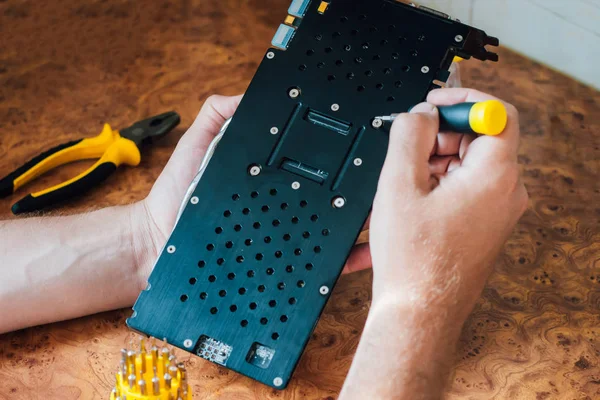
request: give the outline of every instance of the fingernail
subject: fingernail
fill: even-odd
[[[432,113],[435,111],[436,107],[430,103],[424,102],[416,105],[410,109],[409,113]]]

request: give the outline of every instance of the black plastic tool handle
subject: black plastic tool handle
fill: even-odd
[[[72,199],[85,193],[101,184],[104,181],[117,169],[117,165],[111,162],[107,162],[96,166],[87,174],[67,185],[56,189],[38,194],[29,194],[17,202],[12,206],[11,210],[15,215],[42,210],[50,207],[62,202]]]
[[[40,167],[43,161],[56,154],[65,150],[73,147],[80,143],[83,140],[79,140],[73,141],[56,146],[42,153],[28,161],[23,165],[12,172],[0,180],[0,198],[6,197],[14,193],[18,185],[14,182],[20,177],[35,167]],[[28,182],[31,179],[27,179]],[[24,185],[27,182],[23,182]]]
[[[505,128],[507,124],[507,112],[503,103],[497,100],[488,100],[488,101],[472,103],[462,103],[454,105],[438,107],[440,120],[440,131],[444,131],[462,133],[471,133],[494,136],[500,134]]]

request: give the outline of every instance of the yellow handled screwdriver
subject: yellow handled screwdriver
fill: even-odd
[[[493,136],[498,135],[503,132],[506,127],[508,118],[506,109],[503,103],[498,100],[489,100],[481,102],[468,102],[445,106],[438,106],[440,123],[440,131],[445,132],[452,132],[468,134],[475,134]],[[373,127],[377,128],[382,126],[384,122],[393,122],[398,114],[391,114],[393,115],[375,117],[372,122]]]

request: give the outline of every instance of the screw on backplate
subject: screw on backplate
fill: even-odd
[[[340,208],[344,207],[346,200],[341,196],[337,196],[333,198],[332,203],[335,208]]]
[[[199,200],[200,199],[196,196],[193,196],[190,200],[191,204],[198,204]]]
[[[424,73],[428,73],[430,70],[428,66],[424,66],[421,68],[421,72]]]
[[[289,90],[289,97],[292,98],[296,98],[300,95],[300,91],[297,88],[293,88]]]
[[[327,295],[329,292],[329,288],[326,286],[324,285],[320,287],[319,291],[321,295]]]
[[[461,35],[456,35],[454,39],[457,42],[462,42],[463,40],[463,36]]]
[[[279,131],[277,127],[273,127],[270,129],[270,133],[273,135],[279,134],[278,133]]]
[[[275,53],[271,51],[269,51],[266,56],[269,59],[273,59],[275,57]]]
[[[193,344],[193,341],[190,339],[185,339],[183,343],[184,347],[189,348],[191,348]]]
[[[353,162],[355,166],[361,166],[362,164],[362,159],[360,158],[355,158]]]
[[[255,164],[251,164],[248,169],[248,173],[252,176],[256,176],[260,174],[261,173],[261,169],[260,165]]]
[[[334,111],[338,111],[340,108],[339,104],[335,103],[331,105],[331,110]]]
[[[291,186],[292,188],[292,189],[296,190],[300,188],[300,183],[298,181],[294,181]]]
[[[176,251],[176,247],[173,245],[171,245],[167,247],[167,252],[171,254],[175,252]]]
[[[273,384],[278,387],[282,385],[283,383],[283,381],[281,377],[276,377],[275,379],[274,377]]]
[[[372,127],[377,129],[381,127],[383,124],[383,123],[382,119],[378,118],[374,118],[372,122]]]

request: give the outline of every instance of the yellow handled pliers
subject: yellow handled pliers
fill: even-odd
[[[95,164],[77,176],[67,181],[44,190],[27,195],[12,206],[12,213],[17,214],[41,210],[55,205],[61,202],[83,194],[98,185],[107,178],[122,164],[137,166],[141,161],[140,146],[165,135],[180,123],[180,116],[174,112],[167,112],[135,123],[129,127],[119,131],[112,129],[109,124],[105,124],[103,130],[98,136],[69,142],[55,147],[32,159],[19,168],[0,180],[0,198],[9,196],[24,185],[50,170],[62,165],[79,160],[100,158]]]

